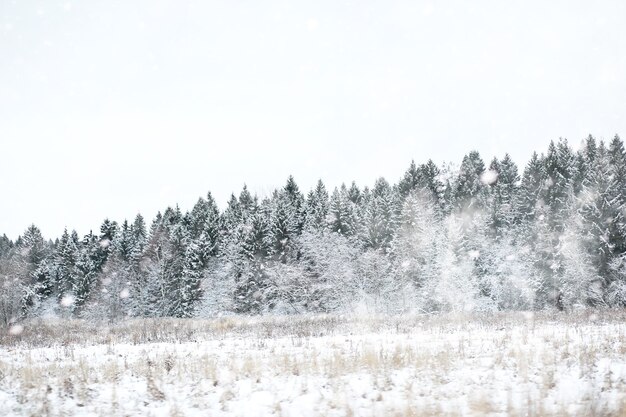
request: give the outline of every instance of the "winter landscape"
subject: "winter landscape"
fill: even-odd
[[[195,0],[135,0],[127,2],[0,0],[0,416],[626,416],[626,150],[622,139],[626,131],[626,37],[623,32],[626,4],[620,0],[548,2],[322,0],[314,2]]]
[[[3,236],[0,263],[3,281],[0,313],[5,327],[0,358],[2,414],[169,415],[579,415],[623,415],[626,411],[626,271],[624,267],[626,180],[626,151],[617,135],[608,145],[589,136],[575,152],[565,140],[550,143],[546,154],[534,154],[521,175],[508,155],[485,166],[477,151],[468,154],[457,169],[438,168],[432,161],[419,166],[412,163],[402,178],[392,185],[381,177],[372,188],[338,186],[330,195],[321,181],[305,197],[293,179],[261,201],[245,188],[220,212],[210,194],[184,215],[177,206],[158,213],[148,229],[139,214],[132,223],[104,220],[99,234],[90,233],[83,238],[66,231],[57,241],[45,241],[36,225],[31,226],[14,242]]]

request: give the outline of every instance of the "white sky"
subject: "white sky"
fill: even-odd
[[[382,176],[395,183],[412,160],[458,161],[473,148],[487,161],[508,151],[522,168],[533,150],[544,151],[549,141],[562,136],[577,143],[589,133],[608,140],[616,133],[626,136],[626,3],[622,1],[368,1],[320,0],[312,2],[231,0],[217,1],[91,1],[73,2],[0,0],[0,231],[15,239],[31,222],[39,226],[46,237],[59,237],[65,225],[83,234],[98,229],[103,219],[132,219],[139,210],[149,223],[159,209],[178,203],[185,211],[210,189],[222,207],[233,190],[238,193],[244,183],[262,195],[283,184],[290,173],[305,192],[321,177],[329,188],[355,179],[362,187]]]

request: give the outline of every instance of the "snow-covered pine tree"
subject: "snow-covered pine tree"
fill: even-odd
[[[556,232],[563,230],[567,215],[565,210],[568,197],[574,191],[573,181],[576,176],[576,159],[571,148],[569,146],[566,139],[560,139],[558,143],[551,142],[544,162],[547,180],[543,192],[543,198],[549,209],[549,221],[551,226]]]
[[[576,197],[577,210],[572,215],[577,217],[576,230],[579,234],[578,239],[578,244],[585,249],[600,274],[606,277],[613,251],[609,239],[609,227],[615,213],[611,206],[610,189],[610,164],[607,150],[603,142],[596,146],[595,140],[590,136],[585,147],[578,153],[579,171],[584,174],[579,176],[580,183],[575,186],[579,191]],[[609,283],[605,282],[603,288]]]
[[[440,248],[436,245],[439,241],[439,235],[444,232],[441,223],[438,204],[428,189],[414,190],[406,196],[401,213],[399,226],[392,244],[392,251],[396,278],[403,284],[410,284],[413,290],[404,289],[405,302],[413,305],[409,307],[421,310],[424,306],[423,288],[430,282],[437,281],[440,273],[437,269],[437,260]]]
[[[328,227],[332,232],[337,233],[345,237],[350,238],[356,236],[359,231],[360,221],[357,209],[357,205],[351,201],[348,195],[348,190],[343,183],[340,189],[335,188],[330,199],[328,220],[327,221]]]
[[[607,219],[608,227],[607,240],[612,252],[610,256],[607,292],[607,297],[611,304],[622,306],[626,305],[626,154],[622,140],[617,135],[612,139],[608,150],[609,172],[608,178],[609,184],[606,191],[606,199],[610,214]]]
[[[537,153],[533,152],[531,159],[525,167],[515,204],[515,210],[519,221],[526,222],[534,220],[535,216],[535,212],[538,205],[544,205],[543,196],[543,189],[545,185],[547,175],[545,169],[544,157],[539,157]]]
[[[115,237],[112,245],[114,250],[124,261],[128,261],[131,259],[133,251],[133,233],[130,225],[127,220],[124,220],[118,234]]]
[[[316,230],[320,230],[326,227],[330,204],[329,200],[329,196],[325,186],[321,180],[319,180],[316,185],[315,189],[309,192],[305,203],[304,214],[304,228],[308,230],[314,229]]]
[[[304,207],[305,199],[294,179],[293,176],[290,175],[284,188],[284,193],[289,202],[291,207],[292,207],[294,219],[297,227],[296,232],[298,235],[301,232],[304,225]]]
[[[0,259],[6,258],[9,253],[9,252],[13,247],[13,242],[5,235],[7,234],[3,234],[0,238]]]
[[[439,235],[437,263],[436,270],[440,272],[437,279],[427,281],[422,291],[424,298],[424,311],[456,311],[463,312],[481,310],[485,304],[482,299],[477,278],[473,273],[474,263],[474,254],[466,249],[464,233],[465,221],[456,212],[444,218],[444,228],[445,232]]]
[[[214,198],[210,192],[207,195],[208,214],[205,222],[203,226],[202,240],[203,240],[205,247],[209,249],[204,255],[217,256],[220,250],[221,240],[221,235],[220,231],[221,225],[221,220],[220,213]]]
[[[485,164],[477,151],[472,151],[464,157],[457,177],[453,187],[452,196],[453,201],[456,208],[462,211],[470,211],[479,209],[484,206],[485,198],[485,185],[482,179],[485,172]]]
[[[27,285],[33,287],[33,292],[41,295],[50,293],[52,285],[47,275],[40,276],[35,273],[40,265],[49,254],[50,251],[41,234],[41,230],[33,224],[27,228],[20,240],[20,244],[17,248],[16,252],[20,259],[20,263],[22,263]]]
[[[189,317],[193,312],[194,303],[199,300],[199,293],[196,292],[199,285],[199,278],[197,274],[189,275],[185,275],[187,265],[191,271],[196,267],[197,257],[193,250],[189,250],[189,233],[183,222],[170,226],[164,251],[165,265],[164,275],[165,283],[164,299],[161,300],[167,307],[165,311],[165,315],[177,317]]]
[[[204,226],[209,214],[209,207],[207,202],[204,198],[200,197],[194,206],[189,214],[189,224],[188,228],[191,238],[194,239],[198,237],[202,233]]]
[[[378,178],[372,191],[372,195],[367,206],[365,208],[362,240],[366,247],[386,253],[390,250],[391,244],[398,222],[398,203],[399,199],[394,190],[384,178]]]
[[[266,287],[264,267],[274,242],[268,236],[272,227],[270,223],[271,212],[275,209],[274,200],[265,199],[259,206],[257,196],[252,197],[245,186],[239,199],[232,197],[223,217],[223,223],[226,228],[223,239],[221,255],[226,262],[222,271],[231,276],[224,280],[226,284],[233,282],[232,304],[236,313],[253,314],[260,313],[264,307],[265,299],[264,291]]]
[[[428,160],[428,162],[419,166],[416,166],[415,162],[411,160],[411,164],[398,184],[398,191],[401,197],[405,197],[411,192],[425,189],[429,190],[436,202],[440,204],[442,199],[443,185],[439,178],[440,174],[440,170],[432,160]]]
[[[508,154],[500,161],[495,157],[489,165],[489,175],[492,178],[483,179],[487,184],[490,191],[488,201],[489,211],[491,218],[491,227],[495,237],[498,237],[511,228],[518,216],[515,210],[517,206],[515,200],[518,190],[519,177],[517,166],[512,160]]]
[[[412,159],[410,166],[406,171],[403,177],[398,184],[399,192],[402,197],[406,197],[410,192],[417,190],[422,187],[422,183],[419,172],[415,163]]]
[[[131,256],[134,265],[138,265],[146,244],[148,235],[146,228],[145,221],[142,215],[138,213],[135,218],[132,225],[131,233],[132,237],[131,244]]]
[[[73,230],[71,234],[65,229],[56,250],[54,264],[54,272],[55,292],[58,299],[63,301],[64,307],[68,307],[72,312],[77,305],[76,301],[80,302],[84,301],[86,295],[81,288],[81,273],[77,266],[79,258],[79,245],[77,233]],[[81,294],[74,294],[77,289]]]
[[[272,259],[279,262],[286,263],[294,254],[294,241],[299,232],[299,221],[298,208],[294,204],[293,196],[285,189],[279,191],[275,191],[270,201],[268,213],[267,229],[265,235],[265,244]]]
[[[351,185],[350,186],[347,190],[347,196],[350,201],[357,206],[362,203],[363,198],[364,198],[363,194],[357,185],[355,181],[352,181]]]

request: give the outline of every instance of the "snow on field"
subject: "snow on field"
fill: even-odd
[[[4,335],[0,347],[0,415],[39,415],[282,416],[560,415],[623,415],[626,411],[626,322],[607,313],[598,316],[583,313],[572,316],[510,314],[485,318],[471,316],[369,318],[291,317],[178,321],[174,320],[136,321],[114,326],[99,327],[81,323],[26,323],[21,335]]]

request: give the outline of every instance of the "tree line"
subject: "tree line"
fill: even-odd
[[[81,236],[67,230],[56,240],[47,242],[34,224],[14,241],[0,236],[0,317],[6,324],[27,316],[78,317],[113,320],[125,317],[184,317],[241,314],[328,312],[413,312],[566,309],[588,306],[620,307],[626,305],[626,154],[622,140],[616,135],[608,144],[588,136],[576,152],[564,138],[550,143],[546,153],[534,153],[521,174],[509,154],[486,163],[476,151],[469,152],[459,165],[438,166],[431,160],[420,165],[412,162],[401,179],[393,184],[380,177],[371,188],[343,184],[330,192],[321,180],[305,195],[292,176],[269,196],[261,199],[244,187],[221,212],[210,192],[184,214],[177,205],[157,214],[148,227],[140,213],[132,222],[104,220],[98,232]]]

